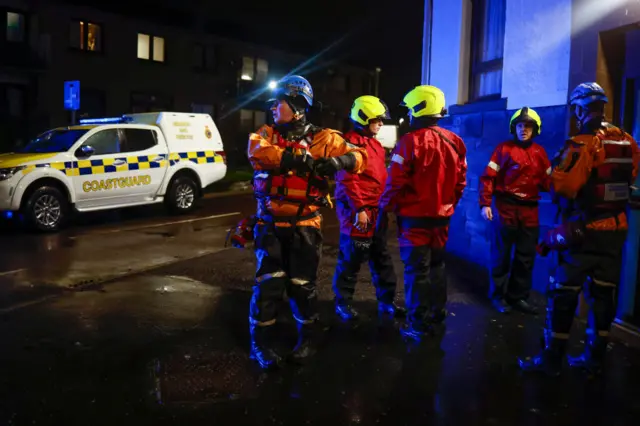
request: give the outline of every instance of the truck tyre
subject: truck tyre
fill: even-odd
[[[167,192],[167,196],[165,201],[167,209],[173,214],[185,214],[190,212],[195,208],[198,191],[198,186],[191,177],[185,176],[179,176],[173,180]]]
[[[42,186],[31,192],[27,199],[22,212],[30,228],[42,232],[55,232],[61,229],[67,221],[69,210],[69,203],[66,196],[57,188],[52,186]]]

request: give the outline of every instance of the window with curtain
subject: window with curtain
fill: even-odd
[[[506,0],[472,0],[472,34],[470,78],[470,101],[486,98],[500,97],[501,93],[506,12]]]

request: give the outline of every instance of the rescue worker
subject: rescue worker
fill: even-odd
[[[357,318],[358,312],[353,308],[352,303],[359,271],[363,262],[368,260],[372,278],[376,291],[379,312],[394,315],[404,313],[394,302],[397,281],[391,257],[387,248],[386,229],[375,227],[379,216],[378,207],[387,177],[385,161],[386,152],[383,146],[375,137],[381,129],[384,119],[391,119],[387,106],[377,97],[366,95],[355,99],[349,115],[355,129],[345,134],[345,138],[352,144],[367,151],[367,169],[358,175],[342,170],[336,176],[336,189],[335,193],[337,213],[340,224],[340,249],[333,284],[335,296],[335,311],[343,320],[352,320]]]
[[[359,174],[366,166],[366,152],[348,144],[339,132],[314,126],[307,119],[307,113],[313,102],[313,90],[308,81],[301,76],[288,76],[281,80],[275,89],[271,108],[275,125],[265,125],[249,136],[248,157],[254,169],[254,193],[257,200],[257,221],[254,232],[254,242],[257,266],[249,315],[251,342],[251,356],[264,369],[277,366],[282,359],[270,346],[279,303],[286,288],[298,329],[298,341],[291,355],[292,361],[302,361],[315,352],[311,340],[318,316],[317,309],[316,282],[322,243],[320,207],[330,203],[328,177],[343,169]]]
[[[409,109],[411,130],[399,139],[393,151],[385,191],[381,200],[381,209],[387,212],[394,212],[397,218],[400,252],[404,267],[405,303],[407,310],[407,323],[401,333],[408,339],[419,340],[436,326],[443,323],[446,317],[445,305],[447,299],[444,257],[450,219],[466,185],[466,146],[460,137],[454,133],[438,126],[438,120],[446,113],[444,92],[434,86],[422,85],[414,88],[405,95],[402,104]],[[379,223],[384,224],[386,216]]]
[[[559,375],[581,289],[585,284],[585,295],[590,307],[583,355],[569,359],[570,366],[584,368],[594,373],[600,372],[604,361],[610,327],[615,315],[615,293],[621,274],[622,252],[628,228],[626,212],[631,186],[637,175],[640,157],[636,142],[629,134],[604,121],[604,107],[608,100],[604,90],[596,83],[582,83],[575,88],[570,97],[570,105],[580,133],[569,139],[554,160],[554,169],[551,176],[552,193],[561,206],[562,224],[550,232],[555,238],[545,240],[551,249],[565,249],[558,252],[558,267],[555,277],[550,278],[547,295],[548,299],[543,351],[532,358],[519,359],[520,367],[526,371],[539,371],[554,376]]]
[[[525,107],[513,113],[510,122],[510,129],[513,139],[499,144],[494,151],[484,173],[480,178],[479,202],[482,216],[485,220],[493,222],[492,259],[490,298],[497,312],[506,313],[511,311],[512,307],[526,313],[535,314],[537,309],[527,302],[532,285],[532,277],[539,232],[539,213],[538,204],[540,190],[549,191],[550,163],[544,148],[532,140],[541,133],[541,119],[535,110]],[[495,221],[491,205],[494,196],[497,215]],[[513,260],[511,254],[515,246]]]

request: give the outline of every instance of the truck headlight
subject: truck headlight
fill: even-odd
[[[14,176],[14,175],[20,171],[25,169],[27,167],[25,166],[16,166],[18,167],[6,168],[0,168],[0,181],[3,181],[9,179]]]

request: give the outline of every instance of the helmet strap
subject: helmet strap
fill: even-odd
[[[353,122],[354,128],[355,131],[361,135],[367,137],[372,137],[374,136],[372,132],[370,131],[368,123],[366,126],[356,122]]]

